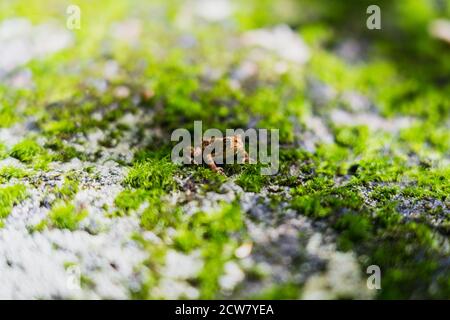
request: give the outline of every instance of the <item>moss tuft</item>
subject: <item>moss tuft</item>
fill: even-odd
[[[0,168],[0,184],[7,182],[11,179],[13,178],[20,179],[29,176],[30,174],[29,172],[21,168],[16,167],[12,166],[8,166]]]
[[[23,162],[27,163],[31,163],[37,155],[41,154],[43,152],[43,148],[36,142],[33,140],[26,139],[16,144],[12,149],[10,153],[10,156],[15,158]]]
[[[154,159],[143,162],[138,162],[133,166],[124,182],[124,184],[134,188],[141,188],[146,190],[159,189],[166,191],[169,191],[175,188],[176,184],[173,176],[176,166],[168,160],[163,159],[159,160]]]
[[[49,221],[51,225],[57,228],[62,229],[67,229],[72,231],[77,229],[79,222],[87,216],[88,212],[85,210],[80,210],[76,209],[74,205],[63,202],[59,202],[54,206],[49,214]]]
[[[10,213],[14,205],[16,205],[22,201],[27,197],[26,187],[22,185],[16,185],[0,188],[0,219],[6,218]]]
[[[135,190],[125,190],[120,193],[115,199],[114,203],[117,208],[124,211],[126,213],[130,212],[131,210],[135,210],[139,208],[139,206],[151,195],[148,191],[140,189]]]
[[[254,165],[248,164],[250,165],[242,165],[241,172],[236,180],[236,184],[242,187],[245,191],[250,192],[260,192],[262,188],[266,185],[269,180],[269,177],[261,174],[261,165]]]

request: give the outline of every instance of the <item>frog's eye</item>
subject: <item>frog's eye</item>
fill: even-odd
[[[234,138],[232,137],[228,137],[227,140],[227,145],[232,148],[234,148],[236,144],[236,142]]]

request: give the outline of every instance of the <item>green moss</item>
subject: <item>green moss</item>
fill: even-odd
[[[81,274],[80,277],[80,282],[81,288],[86,289],[84,290],[88,289],[93,290],[95,287],[95,281],[89,277],[83,274]]]
[[[284,163],[287,162],[293,162],[297,161],[306,160],[310,158],[312,156],[306,151],[301,149],[293,148],[280,148],[279,153],[280,162]]]
[[[201,294],[201,298],[213,298],[217,296],[219,285],[218,281],[223,272],[224,264],[232,259],[234,250],[237,246],[237,242],[233,239],[233,235],[238,235],[242,232],[244,227],[242,213],[237,202],[229,204],[222,203],[218,210],[209,213],[199,212],[189,216],[183,215],[166,215],[159,210],[159,219],[154,221],[152,230],[162,230],[157,226],[162,225],[165,230],[168,226],[176,228],[176,234],[172,241],[175,249],[185,252],[189,252],[193,250],[201,250],[204,262],[204,266],[197,279]]]
[[[116,122],[127,112],[134,113],[137,109],[135,105],[128,99],[117,100],[110,91],[100,94],[95,89],[88,86],[87,95],[80,95],[77,90],[72,90],[69,96],[48,105],[45,111],[37,110],[38,125],[44,135],[48,137],[51,143],[56,142],[55,148],[62,149],[60,139],[66,140],[78,133],[88,133],[94,129],[99,129],[110,134],[110,138],[119,137],[125,128],[118,124],[115,130],[108,131],[110,124]],[[99,142],[108,145],[113,139],[105,140]],[[86,84],[80,84],[82,87]],[[66,151],[69,147],[65,147]]]
[[[229,236],[235,232],[240,231],[243,227],[242,215],[240,207],[235,203],[224,205],[222,209],[214,214],[209,214],[199,213],[193,220],[192,228],[202,234],[203,241],[201,246],[204,260],[204,267],[199,275],[200,289],[200,293],[202,298],[210,299],[215,297],[218,291],[218,281],[223,271],[224,263],[231,258],[225,254],[224,250],[227,245],[232,245],[232,241]]]
[[[64,119],[62,120],[52,121],[46,122],[48,123],[43,124],[42,128],[43,132],[49,135],[61,135],[73,133],[76,129],[76,126],[74,122],[68,119]]]
[[[331,212],[331,208],[327,208],[327,207],[321,204],[322,200],[320,196],[302,195],[304,196],[299,196],[294,198],[291,202],[291,207],[296,210],[305,215],[320,218],[328,216]]]
[[[316,219],[324,220],[338,233],[337,242],[339,250],[353,250],[364,258],[364,264],[376,264],[388,274],[388,281],[384,275],[382,280],[389,282],[388,288],[384,287],[377,295],[381,298],[409,298],[411,290],[419,288],[420,296],[444,297],[450,289],[444,280],[446,272],[442,271],[442,257],[444,253],[440,252],[442,238],[437,237],[430,227],[407,220],[396,211],[397,204],[392,199],[402,191],[398,186],[376,186],[368,196],[377,201],[377,205],[373,207],[366,205],[362,196],[358,189],[359,182],[354,181],[345,186],[337,187],[330,186],[324,187],[328,181],[315,178],[293,191],[294,197],[290,205],[301,213]],[[436,290],[432,292],[426,286],[433,282],[436,286]],[[432,279],[436,276],[438,280]]]
[[[152,76],[155,82],[155,90],[156,94],[154,100],[164,104],[164,108],[158,109],[154,118],[169,135],[172,130],[183,127],[189,130],[193,129],[193,125],[194,121],[202,121],[204,129],[211,128],[217,128],[223,130],[227,128],[242,127],[248,118],[247,114],[243,112],[241,102],[243,98],[241,93],[237,90],[233,89],[226,78],[209,82],[205,84],[200,73],[201,69],[174,53],[162,62],[150,65],[148,71]],[[219,112],[204,112],[204,106],[215,106]]]
[[[406,166],[403,160],[398,158],[378,157],[371,156],[353,164],[356,167],[354,171],[354,179],[355,183],[359,182],[363,183],[376,182],[394,182],[399,181],[400,178],[405,171]]]
[[[201,186],[205,192],[210,191],[220,192],[220,188],[222,184],[226,181],[226,177],[217,173],[213,171],[209,168],[202,166],[195,166],[194,172],[192,174],[191,180],[194,186]],[[189,172],[193,171],[189,167]]]
[[[48,164],[51,160],[51,157],[44,148],[40,146],[37,142],[31,139],[26,139],[13,146],[11,150],[9,155],[27,164],[32,164],[34,168],[38,170],[42,170],[46,169]]]
[[[414,223],[406,223],[393,226],[386,230],[380,231],[378,237],[374,241],[366,244],[370,247],[370,263],[378,264],[383,271],[384,269],[383,279],[384,287],[379,293],[379,297],[385,299],[399,299],[409,297],[412,291],[416,298],[433,297],[444,297],[450,293],[450,287],[448,282],[446,283],[444,279],[448,278],[448,271],[442,270],[441,261],[443,255],[439,254],[437,248],[440,245],[427,226]],[[430,288],[430,283],[434,283],[434,289]]]
[[[49,223],[53,226],[60,229],[67,229],[72,231],[77,229],[79,222],[87,216],[88,212],[85,210],[80,210],[76,209],[74,205],[63,202],[58,202],[52,209],[49,214]]]
[[[348,250],[352,249],[355,243],[361,243],[367,241],[371,241],[372,230],[372,226],[371,222],[367,217],[356,214],[345,214],[339,218],[336,222],[335,226],[336,230],[340,231],[338,242],[339,247],[343,250]]]
[[[355,88],[355,82],[356,74],[355,67],[347,65],[338,57],[324,51],[318,51],[313,55],[311,59],[310,66],[312,74],[316,75],[318,79],[327,84],[331,85],[339,90],[350,89]]]
[[[125,190],[120,193],[115,199],[114,203],[117,208],[123,210],[126,214],[131,210],[135,210],[139,208],[139,207],[150,195],[148,191],[140,189],[135,190]]]
[[[60,187],[55,189],[55,193],[59,198],[64,200],[67,201],[72,200],[77,193],[79,189],[79,185],[78,178],[76,172],[70,172],[65,175],[63,185]]]
[[[38,223],[37,224],[30,227],[28,229],[30,233],[38,232],[42,232],[48,226],[48,222],[45,218]]]
[[[10,153],[10,156],[15,158],[23,162],[28,163],[32,162],[36,156],[40,155],[43,151],[43,149],[38,143],[33,140],[26,139],[21,142],[17,143],[12,149]]]
[[[449,198],[450,190],[450,169],[445,167],[443,168],[415,168],[407,172],[406,177],[415,184],[404,188],[401,193],[406,196],[410,196],[419,199],[427,197],[438,199],[444,201]]]
[[[372,191],[370,194],[370,197],[375,200],[382,203],[386,203],[386,202],[391,200],[394,196],[398,194],[400,188],[394,185],[395,186],[376,186]]]
[[[280,143],[285,144],[294,142],[294,127],[296,120],[300,118],[304,111],[303,105],[305,104],[304,89],[304,83],[301,79],[288,75],[280,81],[275,83],[271,82],[259,87],[246,98],[245,102],[249,111],[256,117],[261,119],[257,124],[257,128],[274,129],[279,129],[279,135]]]
[[[400,134],[401,140],[405,142],[413,152],[421,154],[430,146],[439,152],[444,153],[450,151],[450,132],[446,128],[438,126],[431,122],[428,122],[420,124],[401,130]]]
[[[17,118],[15,114],[8,110],[0,110],[0,122],[2,127],[9,127],[17,121]]]
[[[315,177],[297,188],[292,190],[293,197],[291,201],[291,207],[306,215],[316,218],[322,218],[330,216],[334,217],[338,217],[342,214],[354,212],[359,212],[365,210],[365,205],[358,188],[351,184],[336,187],[331,179],[323,177]]]
[[[16,113],[15,114],[14,109],[12,106],[6,105],[5,106],[4,101],[3,100],[1,105],[0,103],[0,127],[9,127],[15,123],[18,119],[18,117]],[[0,94],[1,96],[1,91]]]
[[[369,132],[367,126],[355,126],[353,127],[338,127],[335,131],[335,139],[338,144],[344,146],[352,148],[355,154],[359,154],[365,150],[367,143]]]
[[[138,162],[133,166],[124,182],[127,185],[134,188],[140,188],[148,190],[157,189],[168,191],[174,189],[176,185],[173,176],[176,166],[168,160],[158,160],[149,160],[145,162]]]
[[[142,149],[137,150],[134,155],[134,160],[133,158],[134,163],[138,163],[145,162],[149,160],[160,160],[167,159],[167,157],[171,152],[173,145],[164,140],[160,139],[155,139],[151,144]]]
[[[0,188],[0,219],[6,218],[10,213],[13,208],[13,206],[18,204],[26,198],[27,194],[25,186],[21,185],[16,185]]]
[[[205,261],[204,266],[202,270],[199,275],[200,289],[200,295],[202,299],[212,299],[216,296],[219,289],[219,285],[218,281],[223,272],[224,265],[228,258],[222,256],[223,247],[220,243],[210,242],[204,246],[203,253],[203,257]]]
[[[247,1],[240,4],[240,10],[236,10],[234,14],[237,24],[242,30],[261,28],[266,26],[275,25],[281,23],[290,23],[294,24],[298,23],[301,17],[297,13],[301,11],[299,8],[302,3],[287,1],[282,1],[281,5],[269,0],[261,0],[257,1]]]
[[[78,151],[73,147],[68,145],[62,140],[57,138],[53,138],[45,143],[44,147],[54,152],[52,155],[52,161],[58,161],[67,162],[74,158],[77,158],[81,160],[86,160],[86,156],[82,153]]]
[[[0,159],[2,159],[6,157],[7,155],[6,146],[0,142]]]
[[[17,167],[11,166],[8,166],[0,168],[0,184],[7,182],[11,179],[13,178],[20,179],[29,176],[30,174],[29,172],[23,169]]]
[[[168,228],[175,228],[179,226],[180,221],[182,212],[178,209],[171,206],[160,198],[164,196],[159,192],[153,192],[145,199],[148,203],[148,207],[142,212],[141,219],[141,225],[144,229],[151,230],[157,234],[161,234]]]
[[[291,283],[282,284],[276,285],[252,296],[251,299],[260,300],[294,300],[298,299],[301,295],[301,287],[297,284]]]
[[[252,192],[258,192],[268,183],[269,177],[261,174],[261,165],[254,165],[248,164],[250,165],[243,165],[242,171],[236,180],[236,184],[242,187],[245,191]]]

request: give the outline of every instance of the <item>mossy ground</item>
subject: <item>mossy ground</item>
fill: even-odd
[[[0,159],[15,158],[23,167],[5,166],[0,168],[0,219],[5,220],[13,208],[27,197],[23,183],[39,186],[39,173],[52,172],[52,165],[68,163],[76,159],[89,164],[82,175],[67,171],[60,186],[47,191],[52,194],[47,217],[29,230],[36,233],[50,227],[77,231],[90,210],[74,205],[74,198],[80,190],[79,176],[87,175],[96,182],[96,165],[112,160],[128,171],[111,208],[101,208],[110,220],[137,215],[140,225],[132,237],[149,255],[143,263],[147,275],[139,288],[130,289],[130,298],[166,298],[160,289],[165,280],[165,256],[172,250],[187,255],[199,253],[202,266],[197,274],[184,281],[197,290],[199,298],[236,297],[259,298],[300,298],[309,274],[324,272],[323,261],[297,278],[286,270],[308,265],[301,230],[293,248],[291,266],[282,266],[288,274],[277,284],[272,270],[260,272],[258,262],[271,261],[262,242],[255,239],[249,227],[253,224],[269,229],[285,225],[288,213],[309,222],[312,230],[327,235],[338,251],[354,253],[361,272],[369,265],[379,265],[382,271],[382,289],[373,293],[375,298],[450,298],[449,236],[450,232],[450,121],[450,63],[447,46],[427,34],[427,24],[434,19],[450,16],[450,6],[437,8],[438,2],[410,0],[399,3],[379,0],[383,17],[383,31],[370,31],[365,28],[367,2],[301,1],[233,1],[236,10],[224,21],[214,22],[203,20],[190,11],[189,3],[180,1],[103,1],[78,1],[82,14],[82,29],[73,31],[74,45],[50,56],[33,60],[21,67],[32,72],[33,86],[19,89],[0,82],[0,128],[8,129],[25,122],[31,123],[22,140],[11,146],[0,140]],[[193,122],[203,120],[203,128],[272,128],[280,130],[280,171],[274,176],[261,176],[260,166],[244,165],[224,166],[226,177],[215,174],[206,167],[174,165],[170,160],[170,133],[177,128],[193,129]],[[309,45],[311,59],[302,65],[282,60],[273,53],[241,44],[243,34],[255,28],[270,28],[284,22]],[[23,16],[38,25],[52,18],[64,26],[66,1],[11,1],[2,5],[0,19]],[[235,263],[244,271],[245,282],[228,289],[222,283]],[[226,201],[216,199],[207,211],[204,204],[209,195],[224,195],[230,183],[244,190]],[[254,264],[249,266],[234,253],[247,242],[254,242]],[[254,217],[242,198],[251,195],[267,215]],[[240,78],[235,75],[246,71],[245,62],[257,70]],[[356,55],[345,54],[344,45],[356,46]],[[150,231],[159,241],[150,241],[143,235]],[[346,121],[338,111],[346,112],[351,121]],[[283,246],[281,242],[270,242],[271,246]],[[133,32],[136,22],[140,31]]]

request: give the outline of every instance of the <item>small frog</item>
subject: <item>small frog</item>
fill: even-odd
[[[198,164],[195,160],[195,157],[202,157],[203,153],[207,147],[209,152],[205,157],[205,163],[214,171],[224,175],[223,168],[217,166],[216,163],[220,159],[224,164],[226,161],[226,159],[234,158],[235,156],[242,157],[244,163],[250,163],[250,158],[247,152],[246,152],[244,143],[240,135],[234,135],[221,138],[217,138],[215,137],[207,139],[202,139],[202,147],[191,147],[190,151],[191,157],[193,163]]]

